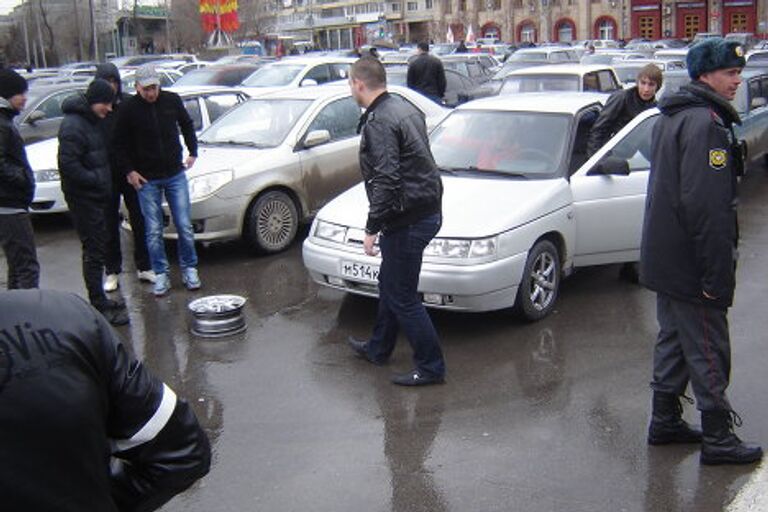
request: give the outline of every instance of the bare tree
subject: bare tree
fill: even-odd
[[[171,41],[168,43],[172,46],[171,50],[181,49],[185,51],[195,52],[203,46],[206,36],[201,25],[198,0],[174,0],[171,4],[170,21],[171,19]]]

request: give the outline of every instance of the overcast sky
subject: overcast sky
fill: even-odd
[[[21,3],[21,0],[0,0],[0,15],[9,14],[13,9],[17,5]]]

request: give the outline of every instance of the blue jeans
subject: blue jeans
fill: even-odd
[[[445,374],[445,365],[437,334],[417,290],[424,249],[440,229],[442,219],[440,214],[434,214],[405,227],[380,235],[379,241],[382,257],[382,262],[379,275],[379,304],[376,324],[371,338],[366,345],[369,357],[375,361],[385,361],[393,352],[400,327],[404,331],[412,347],[414,363],[419,372],[430,376],[441,377]]]
[[[164,194],[169,207],[174,225],[178,234],[178,250],[179,262],[182,269],[197,267],[197,257],[194,242],[194,236],[190,216],[190,203],[188,186],[185,172],[182,171],[169,178],[150,180],[142,186],[138,193],[139,201],[145,222],[146,238],[148,251],[152,269],[157,274],[169,274],[169,265],[165,250],[163,235],[163,217],[162,200]]]

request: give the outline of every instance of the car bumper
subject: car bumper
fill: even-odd
[[[248,204],[248,198],[244,196],[232,198],[222,198],[214,195],[191,204],[190,215],[193,227],[195,240],[201,242],[223,241],[242,237],[243,218]],[[164,239],[177,239],[178,235],[172,222],[168,206],[164,203],[163,207],[165,220]]]
[[[459,311],[477,312],[504,309],[514,305],[528,253],[521,253],[506,258],[475,265],[460,265],[438,264],[425,261],[422,265],[418,288],[425,306],[434,308]],[[376,297],[378,293],[377,283],[373,281],[354,279],[341,275],[341,261],[379,266],[382,261],[377,257],[368,257],[362,253],[317,244],[309,237],[303,244],[303,254],[304,264],[313,280],[318,284],[355,294]]]
[[[60,181],[52,181],[48,182],[40,182],[36,183],[35,194],[30,210],[31,214],[45,214],[60,213],[68,211],[68,207],[62,191]]]

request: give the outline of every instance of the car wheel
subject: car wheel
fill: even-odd
[[[532,321],[540,320],[549,314],[554,307],[559,290],[560,280],[560,261],[558,249],[550,240],[539,240],[529,252],[525,266],[522,280],[518,290],[516,305],[519,312],[525,319]]]
[[[298,228],[298,213],[296,205],[286,193],[279,191],[270,191],[258,197],[248,213],[246,230],[247,240],[255,251],[268,254],[280,252],[286,249],[295,238]]]

